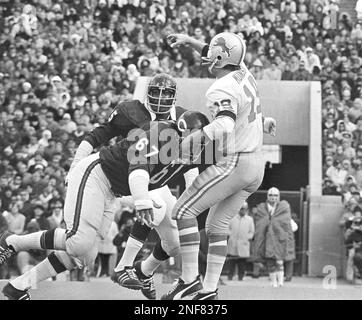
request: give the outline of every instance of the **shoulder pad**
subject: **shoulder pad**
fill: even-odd
[[[144,105],[138,100],[131,100],[133,101],[122,102],[117,105],[117,108],[121,110],[124,115],[134,124],[138,127],[142,126],[142,124],[151,120],[151,118],[149,112]]]

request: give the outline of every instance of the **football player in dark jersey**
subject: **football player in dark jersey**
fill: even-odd
[[[70,175],[64,209],[64,219],[67,229],[57,228],[25,235],[17,235],[6,231],[0,235],[0,264],[4,263],[7,259],[17,252],[33,249],[44,249],[55,250],[46,259],[29,271],[8,283],[3,289],[4,295],[10,299],[19,300],[30,300],[30,295],[28,290],[40,282],[61,272],[84,266],[92,266],[97,255],[97,236],[105,236],[108,232],[114,217],[114,204],[117,194],[121,196],[132,195],[135,203],[139,219],[142,223],[146,222],[157,230],[161,227],[165,212],[161,210],[162,206],[155,206],[152,197],[152,190],[158,189],[165,185],[173,178],[191,168],[192,165],[177,164],[179,145],[182,139],[178,124],[172,121],[162,121],[160,122],[148,122],[145,127],[147,131],[139,129],[113,146],[101,148],[99,152],[88,156],[77,163]],[[199,112],[186,111],[179,119],[189,130],[201,128],[209,123],[207,117]],[[141,281],[138,290],[143,288]],[[174,246],[179,246],[177,240]],[[177,248],[172,248],[175,254]]]
[[[79,161],[93,152],[93,150],[108,142],[111,139],[115,137],[127,137],[132,130],[143,127],[151,121],[171,120],[176,121],[186,110],[183,108],[175,105],[177,90],[177,83],[172,77],[165,73],[161,73],[154,76],[150,81],[147,88],[147,97],[144,104],[137,100],[119,103],[114,109],[109,117],[108,122],[96,128],[85,137],[78,148],[71,166],[70,172]],[[166,223],[167,219],[163,222],[164,227],[160,229],[161,241],[157,243],[151,256],[147,261],[136,264],[136,273],[143,284],[142,292],[148,299],[155,299],[155,294],[152,273],[153,266],[162,260],[166,260],[170,253],[172,254],[171,248],[175,247],[174,243],[166,240],[171,239],[173,234],[177,232],[175,223],[171,218],[171,213],[176,200],[166,185],[156,192],[155,190],[152,196],[156,197],[156,193],[158,193],[157,203],[162,203],[166,209],[166,216],[169,217],[167,225]],[[139,281],[134,280],[134,273],[130,271],[136,257],[149,235],[151,228],[146,224],[141,224],[138,220],[133,227],[124,252],[121,259],[115,269],[112,280],[122,286],[129,288],[139,288]],[[184,176],[186,188],[189,186],[198,174],[198,168],[186,172]],[[147,276],[143,275],[142,268]]]

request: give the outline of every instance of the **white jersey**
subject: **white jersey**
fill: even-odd
[[[215,81],[211,86],[206,93],[207,105],[214,118],[221,116],[229,116],[235,120],[235,127],[232,133],[228,135],[227,150],[227,154],[242,152],[256,152],[261,150],[263,139],[263,129],[261,108],[259,94],[255,79],[243,63],[240,70],[234,71]]]

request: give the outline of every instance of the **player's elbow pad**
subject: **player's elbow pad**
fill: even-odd
[[[225,133],[229,134],[233,131],[235,126],[235,122],[231,117],[227,116],[219,116],[213,121],[208,125],[203,128],[203,130],[208,137],[212,140],[216,140],[214,139],[221,136]]]
[[[84,140],[80,143],[80,144],[75,154],[74,159],[71,166],[72,168],[81,160],[91,154],[93,150],[93,146],[88,142]]]
[[[149,174],[146,170],[140,169],[136,169],[130,173],[128,178],[130,191],[134,201],[134,203],[137,209],[147,209],[153,207],[151,198],[149,197],[148,187],[150,179]]]

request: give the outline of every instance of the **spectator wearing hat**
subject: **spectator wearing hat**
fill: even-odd
[[[253,220],[248,214],[248,205],[245,201],[239,210],[239,214],[234,217],[229,226],[229,233],[227,253],[227,258],[226,267],[228,271],[228,279],[232,281],[236,267],[238,267],[238,280],[241,281],[245,275],[247,259],[250,257],[250,242],[254,236],[254,231],[255,229]]]
[[[347,131],[346,130],[345,124],[343,120],[338,120],[337,123],[337,128],[334,133],[334,138],[340,143],[343,139],[343,133]]]
[[[362,39],[362,30],[361,25],[360,23],[356,23],[351,31],[351,35],[350,36],[352,41],[356,41]]]
[[[325,158],[325,160],[323,166],[323,171],[324,175],[325,173],[329,167],[331,167],[333,164],[334,158],[333,160],[333,155],[327,154]]]
[[[261,59],[256,59],[253,63],[251,70],[251,72],[254,76],[256,80],[262,80],[264,78],[264,74],[263,63],[259,60]]]
[[[159,0],[152,0],[152,3],[150,7],[149,8],[149,18],[150,20],[154,20],[157,16],[157,15],[161,15],[166,18],[166,13],[165,6],[161,4],[161,1]]]
[[[312,73],[314,67],[318,67],[320,70],[322,67],[320,61],[320,59],[318,55],[314,53],[314,51],[311,47],[307,47],[305,51],[305,56],[304,60],[305,64],[305,69],[310,73]]]
[[[282,0],[280,3],[280,9],[282,13],[290,14],[291,13],[296,13],[297,9],[297,6],[295,1],[293,0]]]
[[[268,190],[267,197],[267,201],[258,205],[254,216],[255,230],[255,234],[253,242],[253,257],[256,262],[259,261],[266,263],[269,273],[271,284],[274,287],[282,286],[284,281],[284,274],[283,263],[287,256],[295,252],[291,241],[287,241],[289,233],[292,232],[292,221],[290,207],[287,201],[284,200],[280,201],[280,193],[278,189],[274,187]]]
[[[310,73],[305,69],[305,63],[302,59],[299,63],[299,69],[294,73],[293,80],[296,81],[310,81],[311,77]]]
[[[60,129],[65,131],[69,133],[70,134],[74,132],[77,128],[77,126],[75,122],[71,120],[71,117],[69,113],[65,113],[63,116],[63,118],[60,125]]]
[[[269,80],[276,81],[280,81],[282,77],[282,73],[280,69],[278,68],[275,60],[274,60],[270,62],[272,63],[271,64],[269,68],[265,69],[264,74],[263,80]]]
[[[279,10],[276,8],[275,3],[276,2],[272,1],[273,0],[267,2],[266,6],[263,11],[264,17],[265,19],[271,21],[273,24],[275,21],[276,17],[279,13]]]
[[[334,153],[333,159],[335,160],[339,160],[337,161],[341,162],[345,159],[347,158],[345,154],[344,155],[344,150],[342,145],[337,145],[335,155]]]
[[[347,183],[348,179],[354,175],[355,171],[351,164],[351,160],[349,159],[344,159],[342,162],[342,168],[347,171],[347,175],[346,178],[345,183]],[[355,179],[353,177],[353,179],[355,183]]]
[[[330,178],[334,185],[337,187],[337,191],[340,192],[343,185],[348,174],[348,172],[342,168],[342,163],[338,160],[334,160],[333,166],[327,169],[326,174],[327,177]]]
[[[337,187],[329,177],[326,177],[323,181],[322,190],[322,194],[325,195],[340,195],[340,193],[337,189]]]
[[[343,132],[344,139],[343,137],[342,143],[343,153],[347,159],[351,159],[355,157],[356,153],[356,150],[351,146],[352,142],[351,137],[352,139],[352,137],[351,133],[347,132],[345,132],[344,134]]]
[[[329,111],[326,116],[325,119],[322,124],[322,130],[328,130],[333,131],[333,136],[336,129],[337,129],[335,119],[335,117],[333,113]],[[345,122],[344,123],[345,125]]]
[[[342,189],[342,196],[343,202],[344,204],[351,200],[356,194],[357,192],[360,197],[360,194],[358,186],[357,186],[355,177],[353,175],[349,175],[346,179],[346,182]],[[357,201],[359,200],[355,198]]]

